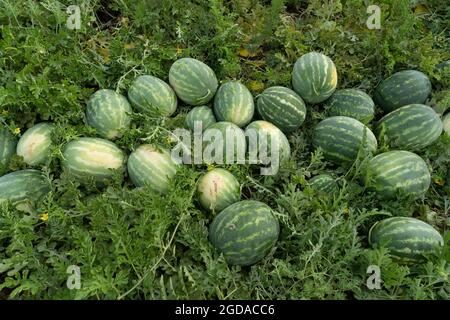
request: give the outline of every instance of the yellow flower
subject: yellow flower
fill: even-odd
[[[16,135],[20,134],[21,130],[18,126],[17,128],[15,128],[14,132]]]
[[[215,168],[213,164],[208,164],[207,167],[207,171],[210,171],[214,169]]]
[[[349,213],[349,209],[348,208],[344,208],[343,211],[344,214],[348,214]]]
[[[440,186],[443,186],[445,183],[444,179],[440,178],[436,178],[435,177],[434,182]]]
[[[44,221],[48,221],[48,214],[49,213],[45,212],[44,213],[40,215],[40,220]]]
[[[179,54],[183,53],[182,52],[182,48],[178,47],[176,49],[176,53]]]

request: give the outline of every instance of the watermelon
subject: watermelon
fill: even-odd
[[[320,174],[316,176],[315,176],[308,181],[309,184],[311,188],[321,193],[329,194],[334,193],[337,189],[338,191],[338,186],[336,181],[331,175],[327,174]]]
[[[24,162],[31,166],[37,165],[44,164],[48,159],[50,155],[52,142],[52,132],[55,127],[51,124],[46,122],[37,124],[26,131],[19,140],[17,147],[17,154],[23,157]]]
[[[449,113],[445,115],[442,120],[443,124],[443,128],[446,133],[450,136],[450,113]]]
[[[393,259],[399,263],[406,264],[416,264],[425,261],[426,256],[435,253],[439,254],[444,242],[443,238],[439,232],[430,225],[420,220],[410,217],[391,217],[375,223],[370,229],[368,237],[369,243],[374,247],[387,247]]]
[[[284,132],[289,133],[299,128],[304,122],[306,115],[306,107],[304,102],[300,96],[292,90],[288,88],[280,86],[276,86],[265,89],[258,97],[257,104],[257,110],[260,116],[265,120],[272,123]]]
[[[142,187],[147,186],[154,191],[163,194],[167,192],[170,180],[176,173],[177,169],[177,165],[172,161],[170,153],[166,150],[162,149],[161,150],[149,144],[145,144],[138,147],[129,157],[127,167],[130,178],[136,187]]]
[[[365,183],[369,190],[375,191],[381,198],[390,199],[400,196],[408,196],[415,199],[425,194],[430,185],[431,179],[429,170],[424,160],[420,157],[412,152],[401,150],[396,150],[383,153],[376,156],[369,161],[367,172],[365,179]]]
[[[6,172],[10,161],[16,150],[17,139],[9,130],[8,128],[0,125],[0,175]]]
[[[242,128],[249,123],[253,117],[254,113],[254,103],[252,95],[245,85],[237,81],[230,81],[221,85],[218,90],[214,100],[214,113],[218,121],[224,121],[231,122]]]
[[[38,200],[47,194],[52,189],[49,181],[41,171],[32,169],[22,170],[13,172],[0,177],[0,201],[10,200],[14,204],[18,204],[25,201],[31,201],[33,202]]]
[[[169,82],[179,98],[184,102],[189,105],[197,106],[206,104],[212,99],[217,90],[218,84],[216,76],[213,70],[206,64],[198,60],[191,58],[182,58],[173,63],[169,71]]]
[[[72,141],[67,144],[63,151],[63,168],[72,176],[82,183],[87,182],[92,179],[95,183],[101,183],[113,177],[114,170],[124,171],[125,155],[114,143],[104,139],[98,138],[92,138],[82,137]]]
[[[177,98],[172,88],[164,81],[156,77],[148,75],[142,75],[135,79],[128,91],[128,98],[132,106],[142,113],[150,116],[161,117],[159,116],[166,117],[170,116],[176,111],[177,105]]]
[[[280,230],[278,221],[271,208],[262,202],[251,200],[245,200],[235,203],[229,206],[217,215],[211,224],[209,230],[209,238],[214,247],[220,251],[224,256],[228,264],[246,266],[252,265],[263,259],[271,250],[276,244]]]
[[[441,120],[437,114],[432,108],[425,105],[417,104],[412,104],[397,109],[383,117],[378,123],[376,130],[377,135],[382,134],[390,146],[397,149],[413,151],[419,150],[424,148],[431,144],[438,139],[441,134],[443,129],[443,125]]]
[[[294,65],[292,76],[292,84],[295,92],[297,92],[303,99],[307,103],[316,104],[324,101],[332,95],[336,88],[337,84],[337,71],[333,62],[330,58],[323,54],[315,52],[311,52],[301,56]]]
[[[219,168],[215,168],[208,172],[199,179],[197,188],[200,203],[205,209],[216,212],[220,212],[221,211],[230,205],[240,200],[241,197],[240,192],[240,185],[237,179],[227,170]]]
[[[248,143],[249,155],[251,162],[253,157],[252,150],[257,151],[254,156],[258,156],[261,161],[266,151],[267,153],[267,157],[271,157],[272,142],[277,140],[279,156],[278,161],[281,164],[290,159],[291,151],[289,141],[282,131],[274,125],[269,122],[262,120],[259,120],[252,122],[246,127],[245,134],[246,134]],[[253,130],[254,135],[250,134]]]
[[[186,117],[186,124],[188,128],[192,131],[194,131],[194,125],[196,121],[200,122],[201,124],[202,130],[204,130],[213,124],[216,123],[216,120],[212,109],[207,106],[197,106],[199,107],[195,107],[190,111],[189,112]]]
[[[206,129],[203,133],[203,150],[204,162],[208,164],[216,163],[217,164],[222,164],[245,163],[246,140],[244,131],[236,125],[230,122],[217,122]]]
[[[87,104],[86,113],[86,121],[88,125],[96,129],[97,133],[103,138],[112,140],[121,137],[123,132],[129,129],[131,120],[130,115],[132,111],[131,107],[127,99],[123,95],[119,94],[112,90],[108,89],[102,89],[95,92],[90,98]]]
[[[342,89],[334,92],[332,96],[326,101],[327,112],[328,116],[345,116],[353,118],[367,125],[374,117],[375,107],[373,100],[368,94],[361,90],[355,89]]]
[[[377,147],[377,141],[371,130],[362,123],[355,119],[343,116],[334,116],[323,120],[317,125],[314,131],[313,145],[317,148],[321,148],[325,158],[337,164],[345,166],[352,164],[356,159],[361,148],[365,149],[368,153],[372,153],[376,151]]]
[[[390,112],[401,107],[412,104],[422,104],[425,102],[431,91],[431,83],[427,76],[420,71],[412,70],[405,70],[396,73],[381,82],[374,91],[373,97],[375,104],[383,108],[385,112]]]

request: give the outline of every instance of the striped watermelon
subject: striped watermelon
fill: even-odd
[[[336,88],[337,84],[337,71],[333,62],[330,58],[323,54],[315,52],[311,52],[301,56],[294,65],[292,76],[292,84],[294,89],[303,99],[307,103],[316,104],[324,101],[332,95]]]
[[[188,128],[192,131],[194,131],[194,125],[196,121],[200,122],[201,124],[202,130],[204,130],[213,124],[216,123],[216,120],[212,109],[207,106],[197,106],[199,107],[195,107],[187,114],[186,119],[186,124]]]
[[[449,113],[445,115],[442,120],[443,124],[443,128],[446,133],[450,136],[450,113]]]
[[[87,124],[96,129],[97,133],[103,138],[112,140],[121,137],[123,132],[129,129],[131,120],[130,115],[132,112],[131,107],[127,99],[123,95],[119,94],[112,90],[108,89],[102,89],[95,92],[88,101],[86,111],[86,118]]]
[[[290,145],[288,140],[282,131],[274,125],[269,122],[261,120],[256,121],[252,122],[246,127],[245,133],[247,137],[248,141],[249,156],[252,158],[251,150],[259,151],[258,150],[263,152],[262,155],[266,152],[268,157],[271,157],[271,151],[272,145],[270,144],[274,141],[277,141],[278,145],[279,158],[278,159],[279,163],[283,163],[289,159],[291,155],[291,150]],[[254,131],[254,135],[250,135],[252,130]],[[259,152],[259,158],[261,158],[261,152]]]
[[[224,121],[231,122],[240,127],[247,125],[253,117],[254,113],[254,103],[252,95],[245,85],[237,81],[230,81],[221,85],[218,90],[214,100],[214,112],[218,121]]]
[[[0,175],[6,172],[10,161],[16,150],[17,139],[9,130],[8,128],[0,125]]]
[[[369,161],[368,170],[365,178],[368,189],[377,192],[382,198],[389,199],[399,196],[409,196],[413,198],[418,198],[426,193],[430,185],[431,179],[429,170],[424,160],[420,157],[412,152],[399,150],[382,153],[376,156]]]
[[[203,105],[209,102],[213,97],[217,90],[218,84],[216,76],[213,70],[206,64],[198,60],[191,58],[182,58],[173,63],[169,71],[169,82],[179,98],[187,104],[195,106]]]
[[[276,244],[279,234],[279,223],[271,208],[262,202],[250,200],[244,200],[230,205],[216,216],[209,228],[209,238],[214,247],[220,251],[224,256],[228,264],[235,265],[249,266],[258,262],[264,258]]]
[[[10,200],[14,204],[18,204],[25,201],[37,201],[48,193],[51,189],[50,183],[44,174],[40,171],[32,169],[22,170],[13,172],[0,177],[0,201]]]
[[[375,90],[373,98],[375,103],[379,106],[383,108],[385,112],[390,112],[400,107],[412,104],[422,104],[425,102],[431,91],[431,83],[427,76],[420,71],[412,70],[405,70],[396,73],[381,82]]]
[[[136,187],[141,187],[148,186],[154,191],[163,194],[167,192],[170,180],[176,173],[177,169],[177,165],[172,161],[170,153],[166,150],[160,150],[149,144],[145,144],[138,147],[129,157],[127,167],[130,178]]]
[[[300,96],[292,90],[288,88],[279,86],[275,86],[266,89],[258,96],[257,107],[258,112],[263,119],[272,123],[284,132],[291,132],[299,128],[304,122],[306,115],[306,109],[305,104]]]
[[[311,188],[319,192],[329,194],[333,193],[338,190],[338,186],[336,181],[331,175],[327,174],[320,174],[310,179],[308,182]]]
[[[415,264],[425,261],[425,256],[435,253],[439,254],[444,242],[443,238],[438,231],[428,224],[420,220],[409,217],[392,217],[380,221],[374,224],[371,228],[368,235],[369,243],[374,247],[387,247],[395,261],[404,264]]]
[[[443,126],[442,121],[434,110],[426,105],[416,104],[412,104],[397,109],[383,117],[378,123],[376,131],[378,135],[382,133],[391,147],[406,150],[414,151],[422,149],[431,144],[438,139],[442,132]]]
[[[91,179],[96,182],[100,183],[111,178],[115,172],[112,170],[124,170],[125,155],[114,143],[104,139],[83,137],[69,142],[64,149],[63,154],[63,167],[71,175],[81,182],[87,182]]]
[[[23,157],[24,162],[30,165],[37,165],[44,164],[48,159],[50,155],[52,142],[52,132],[54,128],[54,125],[49,123],[39,123],[27,130],[22,136],[19,140],[17,147],[17,154]]]
[[[135,79],[128,91],[128,98],[132,106],[141,112],[150,116],[160,116],[167,117],[171,115],[176,111],[177,105],[177,98],[172,88],[164,81],[156,77],[148,75],[143,75]]]
[[[317,148],[321,148],[324,154],[325,158],[337,164],[346,166],[354,162],[358,156],[358,152],[362,146],[367,152],[372,153],[376,151],[377,147],[377,141],[371,130],[362,123],[355,119],[343,116],[334,116],[323,120],[317,125],[314,131],[313,145]]]
[[[246,141],[244,131],[236,125],[230,122],[217,122],[205,130],[203,134],[203,139],[204,143],[203,148],[204,162],[208,164],[216,163],[217,164],[222,164],[245,163]]]
[[[353,118],[367,125],[374,117],[375,107],[373,100],[368,94],[361,90],[357,89],[342,89],[334,92],[332,96],[327,101],[327,112],[329,116],[345,116]]]
[[[221,211],[230,205],[240,200],[241,197],[240,192],[240,185],[237,179],[227,170],[219,168],[215,168],[204,175],[199,179],[197,190],[199,194],[199,199],[200,203],[205,209],[216,212],[220,212]]]

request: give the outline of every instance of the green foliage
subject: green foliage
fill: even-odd
[[[0,0],[0,118],[10,129],[21,128],[21,132],[36,123],[46,119],[56,123],[51,157],[43,169],[53,181],[53,190],[29,213],[20,212],[8,203],[0,203],[0,298],[50,299],[272,299],[447,299],[450,294],[448,253],[414,268],[397,265],[384,249],[369,249],[366,234],[373,222],[392,214],[419,217],[443,232],[449,230],[449,197],[450,137],[444,135],[420,154],[432,170],[432,186],[425,197],[417,201],[379,201],[374,194],[366,191],[360,182],[366,160],[362,156],[348,172],[325,162],[321,153],[313,150],[311,144],[313,128],[324,116],[322,106],[308,106],[307,118],[301,129],[290,135],[292,159],[276,176],[260,176],[257,168],[250,166],[226,166],[242,184],[243,198],[263,201],[278,211],[282,233],[274,251],[260,263],[252,267],[229,267],[208,241],[208,226],[213,218],[197,202],[195,191],[203,166],[182,166],[165,196],[156,195],[150,189],[134,189],[129,180],[115,179],[101,189],[94,185],[81,186],[60,170],[61,150],[74,137],[96,135],[84,123],[85,105],[91,94],[102,87],[124,94],[137,75],[150,74],[167,81],[169,67],[175,59],[189,56],[203,61],[213,68],[220,80],[241,79],[255,95],[271,85],[290,86],[292,65],[299,56],[315,49],[333,58],[338,71],[338,88],[356,87],[371,93],[380,80],[398,70],[417,69],[427,74],[433,83],[432,106],[441,111],[448,106],[449,68],[435,68],[438,63],[450,59],[448,44],[445,35],[450,13],[445,1],[429,0],[422,13],[408,0],[378,0],[381,10],[381,30],[366,29],[368,1],[350,0],[333,1],[181,0],[156,0],[78,1],[81,9],[81,30],[66,29],[67,7],[72,1]],[[133,114],[132,127],[116,143],[128,153],[146,142],[170,147],[169,131],[183,125],[188,108],[180,104],[178,114],[168,119]],[[339,184],[339,192],[332,196],[318,194],[306,185],[308,178],[326,171],[332,172]],[[382,290],[368,290],[366,268],[372,263],[381,267]],[[70,264],[81,268],[81,290],[69,290],[66,285]],[[9,170],[27,167],[20,159],[13,158]]]

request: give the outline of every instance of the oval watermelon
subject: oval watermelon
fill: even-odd
[[[135,79],[128,91],[128,98],[132,106],[141,112],[150,116],[157,116],[167,117],[171,115],[176,111],[177,105],[177,98],[172,88],[164,81],[156,77],[148,75],[142,75]]]
[[[131,120],[130,115],[132,111],[131,107],[127,100],[123,95],[119,94],[112,90],[108,89],[102,89],[95,92],[88,101],[86,111],[86,121],[88,125],[96,129],[97,133],[103,138],[112,140],[121,137],[123,132],[128,129],[129,129]]]
[[[87,182],[91,179],[95,182],[101,183],[106,180],[111,179],[114,174],[114,170],[118,170],[122,171],[124,169],[125,155],[114,143],[104,139],[98,138],[89,138],[83,137],[69,142],[64,149],[63,154],[63,168],[71,175],[81,182]]]
[[[279,86],[276,86],[265,89],[259,96],[257,102],[257,108],[258,112],[263,119],[272,123],[284,132],[289,133],[299,128],[304,122],[306,115],[306,107],[301,97],[291,89]]]
[[[207,106],[197,106],[199,107],[195,107],[190,111],[189,112],[186,117],[186,124],[188,128],[192,131],[194,131],[194,126],[196,121],[201,123],[202,132],[213,124],[216,123],[216,120],[212,109]]]
[[[313,145],[317,148],[321,148],[324,154],[325,158],[337,164],[347,166],[355,161],[361,148],[364,148],[367,152],[372,153],[376,151],[377,147],[377,141],[371,130],[362,123],[355,119],[343,116],[334,116],[323,120],[317,125],[314,131]]]
[[[16,150],[17,138],[11,133],[7,127],[0,126],[0,175],[6,172],[9,165],[10,161]]]
[[[338,186],[336,181],[331,175],[327,174],[320,174],[310,179],[308,182],[311,188],[319,192],[327,194],[331,194],[338,190]]]
[[[396,109],[382,118],[378,123],[376,130],[377,135],[383,134],[387,142],[391,147],[405,150],[414,151],[422,149],[436,141],[442,133],[443,125],[441,120],[434,110],[426,105],[416,104],[412,104]]]
[[[353,118],[367,125],[374,117],[375,107],[373,100],[368,94],[361,90],[357,89],[342,89],[334,92],[332,96],[327,100],[326,105],[328,116],[345,116]]]
[[[214,163],[219,164],[224,164],[245,163],[246,140],[244,131],[236,125],[230,122],[217,122],[205,130],[203,134],[203,159],[205,163],[210,164]]]
[[[25,163],[32,166],[41,164],[45,163],[48,159],[50,155],[52,142],[52,132],[54,128],[54,125],[49,123],[39,123],[32,127],[27,130],[22,136],[19,140],[17,147],[17,154],[23,157]]]
[[[420,157],[412,152],[399,150],[382,153],[376,156],[369,161],[368,169],[365,179],[365,183],[369,190],[374,190],[381,198],[390,199],[400,196],[408,196],[416,199],[426,193],[430,185],[431,179],[429,170],[424,160]]]
[[[44,174],[40,171],[32,169],[26,169],[24,170],[16,171],[0,177],[0,201],[8,200],[15,204],[17,204],[26,201],[37,201],[48,193],[51,189],[50,183]]]
[[[450,136],[450,113],[449,113],[445,115],[442,120],[443,124],[443,128],[446,133]]]
[[[337,70],[332,60],[325,55],[317,52],[311,52],[301,56],[294,65],[292,76],[292,84],[295,92],[297,92],[303,99],[307,103],[316,104],[324,101],[332,95],[336,88],[337,84]]]
[[[135,186],[140,187],[148,186],[154,191],[163,194],[167,192],[170,180],[176,173],[177,169],[177,165],[172,161],[170,153],[166,150],[160,150],[149,144],[145,144],[138,147],[129,157],[127,166],[129,175]]]
[[[271,208],[262,202],[250,200],[244,200],[230,205],[216,216],[209,228],[209,238],[214,247],[220,251],[224,256],[228,264],[235,265],[249,266],[258,262],[264,258],[276,244],[279,234],[279,223]]]
[[[207,104],[212,99],[217,90],[218,84],[216,76],[213,70],[206,64],[198,60],[191,58],[182,58],[173,63],[169,71],[169,82],[179,98],[187,104],[195,106]]]
[[[289,142],[287,138],[281,130],[274,125],[266,121],[258,120],[251,123],[247,126],[245,131],[249,152],[250,160],[254,156],[256,156],[266,164],[262,158],[264,156],[264,152],[267,152],[267,157],[272,158],[272,144],[275,140],[278,145],[278,162],[282,164],[290,159],[291,154],[291,150]],[[254,155],[251,151],[255,151]]]
[[[396,262],[406,264],[414,264],[424,262],[426,255],[439,252],[444,243],[443,238],[438,231],[428,224],[420,220],[409,217],[392,217],[380,221],[374,224],[371,228],[368,235],[369,243],[374,247],[384,247],[388,248],[390,253]]]
[[[380,83],[375,90],[373,97],[375,103],[379,106],[383,108],[385,112],[390,112],[405,105],[416,104],[422,104],[425,102],[431,91],[431,83],[427,76],[420,71],[412,70],[404,70],[394,74]]]
[[[201,205],[206,209],[215,212],[219,212],[221,211],[230,205],[240,200],[241,196],[240,191],[240,184],[233,174],[226,170],[220,168],[216,168],[203,175],[199,180],[197,190],[199,194],[199,200]]]
[[[231,122],[240,127],[247,125],[253,117],[254,113],[254,103],[252,95],[245,85],[237,81],[230,81],[221,85],[218,90],[214,100],[214,113],[218,121],[224,121]]]

